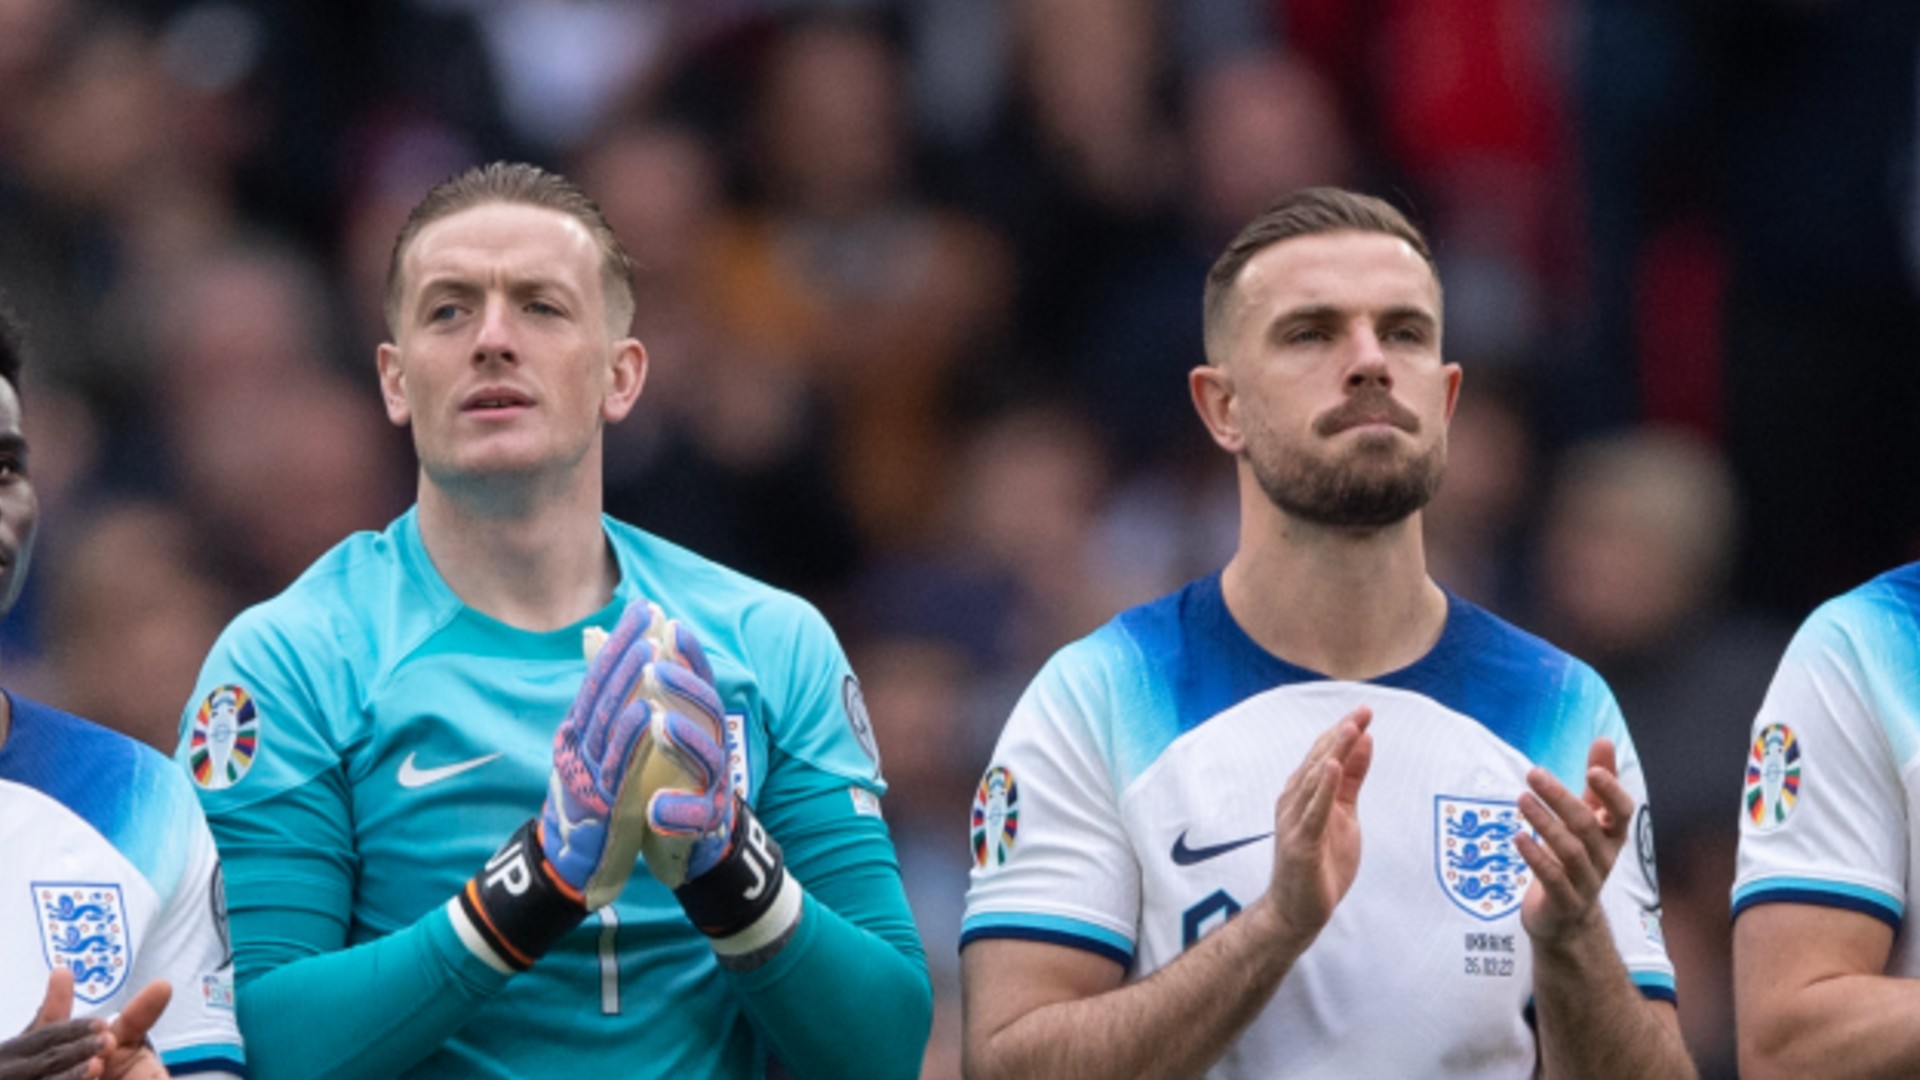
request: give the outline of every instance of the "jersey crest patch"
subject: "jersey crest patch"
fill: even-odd
[[[74,997],[92,1006],[104,1002],[123,986],[131,969],[131,945],[126,927],[124,899],[119,885],[110,883],[34,883],[31,887],[44,953],[50,968],[67,967],[74,975]]]
[[[1435,866],[1441,886],[1456,906],[1482,920],[1493,921],[1517,910],[1532,879],[1532,871],[1512,841],[1528,827],[1515,802],[1442,795],[1435,798]]]
[[[971,836],[975,865],[982,869],[1001,866],[1010,856],[1018,837],[1019,793],[1013,774],[1005,766],[992,766],[985,774],[976,792],[971,815]]]
[[[193,720],[189,740],[189,769],[197,785],[208,790],[222,790],[238,782],[248,771],[258,751],[260,735],[259,717],[254,700],[243,688],[236,685],[224,685],[214,689],[201,704]]]
[[[1743,802],[1747,818],[1759,830],[1771,830],[1785,823],[1800,798],[1802,777],[1802,750],[1796,735],[1786,724],[1769,724],[1757,735],[1751,748],[1747,767]]]

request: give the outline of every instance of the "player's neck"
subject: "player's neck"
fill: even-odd
[[[598,486],[591,489],[590,498],[572,497],[534,501],[503,511],[502,504],[463,497],[422,478],[417,515],[424,546],[446,584],[466,605],[510,626],[536,631],[559,629],[595,613],[609,602],[620,575],[602,524]]]
[[[1224,597],[1232,616],[1257,644],[1291,663],[1335,678],[1363,680],[1403,668],[1427,654],[1445,628],[1447,597],[1427,574],[1418,513],[1396,525],[1368,531],[1326,529],[1283,517],[1251,524],[1242,530],[1241,545],[1221,577]]]

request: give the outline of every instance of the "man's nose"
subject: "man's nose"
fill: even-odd
[[[1361,326],[1352,333],[1353,350],[1346,378],[1347,386],[1356,389],[1369,384],[1375,384],[1384,389],[1391,389],[1393,382],[1385,351],[1377,335],[1371,327]]]
[[[477,335],[474,344],[474,359],[477,364],[493,360],[514,361],[516,357],[510,305],[503,297],[489,297],[485,302]]]

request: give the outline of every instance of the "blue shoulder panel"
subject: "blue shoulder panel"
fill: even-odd
[[[1920,753],[1920,689],[1912,675],[1920,669],[1920,564],[1909,564],[1886,573],[1823,605],[1808,622],[1808,634],[1819,633],[1826,644],[1839,642],[1856,655],[1865,678],[1864,689],[1890,743],[1895,763],[1907,763]]]
[[[12,723],[5,744],[0,746],[0,779],[13,780],[47,795],[87,822],[132,863],[163,896],[171,892],[186,864],[188,834],[179,828],[182,814],[191,814],[193,797],[182,772],[165,756],[128,736],[10,692]]]
[[[1328,677],[1273,656],[1250,638],[1227,610],[1217,572],[1159,600],[1125,611],[1087,643],[1125,651],[1115,667],[1127,685],[1114,688],[1113,700],[1124,718],[1115,730],[1118,775],[1131,780],[1175,738],[1251,696],[1284,686],[1324,680]],[[1562,718],[1595,716],[1603,710],[1611,692],[1592,669],[1539,638],[1518,629],[1470,603],[1450,595],[1447,624],[1436,646],[1412,665],[1372,680],[1375,684],[1418,693],[1477,721],[1526,756],[1560,773],[1579,774],[1592,732],[1590,725],[1561,723]]]

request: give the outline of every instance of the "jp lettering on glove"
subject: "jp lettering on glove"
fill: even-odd
[[[648,790],[642,780],[654,751],[654,717],[663,711],[658,669],[698,670],[711,682],[705,659],[691,636],[649,602],[637,601],[629,606],[611,634],[591,655],[585,680],[556,735],[548,793],[540,815],[519,828],[448,906],[456,931],[474,953],[503,973],[525,970],[592,912],[612,901],[624,888],[647,836]]]

